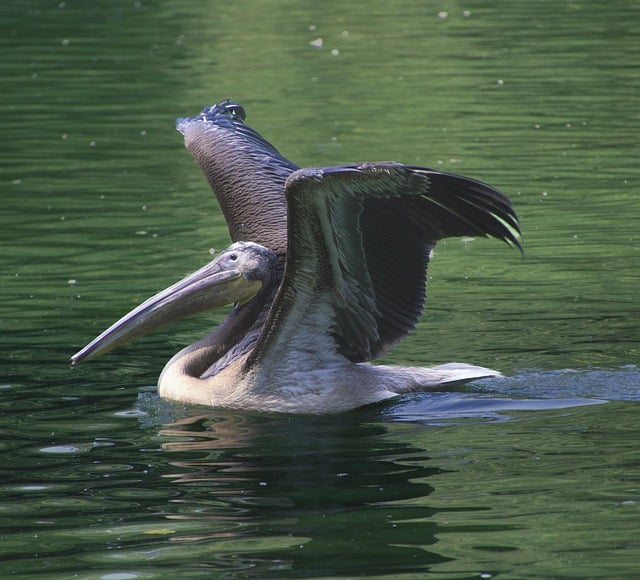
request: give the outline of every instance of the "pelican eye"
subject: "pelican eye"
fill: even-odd
[[[238,259],[238,254],[236,253],[232,253],[231,255],[230,253],[229,259],[232,261],[237,261]]]

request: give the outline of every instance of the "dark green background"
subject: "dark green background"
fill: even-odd
[[[79,578],[271,577],[444,577],[629,577],[637,572],[640,538],[638,534],[639,344],[640,235],[639,170],[640,8],[627,1],[316,2],[118,1],[5,1],[0,8],[1,197],[0,390],[0,571],[20,577]],[[225,315],[222,311],[183,323],[70,372],[66,358],[133,305],[209,260],[209,249],[227,246],[227,233],[210,191],[174,129],[174,120],[228,97],[244,104],[250,124],[300,165],[323,165],[366,160],[394,160],[457,172],[489,182],[510,195],[522,219],[526,258],[493,240],[449,240],[439,245],[431,268],[428,308],[416,333],[386,357],[387,362],[421,364],[461,361],[500,368],[510,378],[479,383],[461,394],[406,397],[386,406],[323,419],[272,417],[210,410],[200,417],[156,399],[154,384],[165,361],[184,344],[197,338]]]

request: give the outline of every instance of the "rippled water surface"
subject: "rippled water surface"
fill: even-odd
[[[2,262],[0,304],[0,471],[0,576],[120,580],[140,578],[258,577],[629,578],[637,575],[640,552],[640,395],[638,291],[640,287],[639,170],[640,8],[629,2],[378,2],[171,2],[58,2],[7,0],[0,8],[4,57],[0,63],[3,129],[0,160]],[[390,159],[462,173],[492,183],[510,195],[523,222],[525,257],[493,240],[449,240],[439,245],[430,271],[428,307],[416,332],[386,357],[391,364],[432,364],[457,360],[499,368],[506,378],[479,381],[456,393],[418,394],[335,417],[293,417],[185,407],[158,399],[154,385],[166,359],[225,317],[223,310],[187,321],[71,371],[65,363],[69,356],[130,307],[209,260],[209,250],[229,243],[224,223],[206,183],[174,130],[174,120],[229,96],[246,106],[249,123],[301,166]]]

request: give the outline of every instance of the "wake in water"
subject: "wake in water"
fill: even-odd
[[[404,397],[391,402],[383,414],[395,420],[430,422],[440,424],[472,419],[498,421],[508,420],[513,411],[550,411],[604,403],[615,400],[640,400],[640,369],[634,365],[628,365],[618,369],[591,369],[585,370],[565,369],[554,371],[538,371],[532,370],[498,380],[488,379],[474,382],[465,392],[451,393],[432,393],[422,396]]]
[[[391,421],[414,421],[438,425],[472,421],[505,421],[511,419],[514,412],[540,411],[552,411],[606,403],[613,400],[640,400],[640,369],[632,364],[618,369],[594,369],[584,370],[566,369],[555,371],[526,371],[507,378],[477,380],[462,391],[437,393],[416,393],[398,397],[388,401],[353,411],[349,415],[353,416],[364,415],[370,420],[372,412],[378,418]],[[140,394],[135,408],[124,413],[137,416],[145,426],[169,424],[186,417],[204,414],[219,415],[218,411],[164,400],[158,397],[154,386],[144,389]]]

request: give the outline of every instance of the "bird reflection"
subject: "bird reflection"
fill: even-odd
[[[234,554],[260,576],[323,575],[330,569],[343,576],[356,575],[359,569],[374,569],[381,574],[404,572],[424,572],[429,566],[448,559],[426,548],[435,543],[436,525],[431,519],[436,511],[429,504],[428,497],[433,490],[427,479],[443,471],[430,465],[423,449],[409,444],[408,427],[364,421],[368,414],[339,419],[317,417],[306,419],[295,417],[285,422],[277,416],[262,416],[222,412],[214,415],[200,415],[181,419],[163,428],[162,435],[168,439],[162,444],[174,472],[167,475],[184,494],[167,518],[194,523],[195,531],[176,534],[172,541],[187,542],[205,541],[220,544],[215,552]],[[394,435],[390,428],[400,428],[399,436]]]

